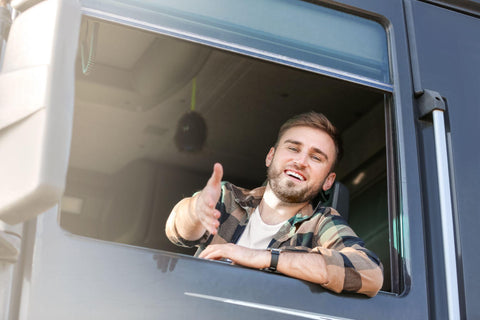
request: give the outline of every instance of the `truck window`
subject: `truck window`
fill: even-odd
[[[262,59],[121,24],[84,16],[79,42],[80,50],[77,61],[74,125],[66,192],[61,204],[60,225],[71,233],[103,240],[191,255],[196,250],[176,247],[167,240],[164,230],[167,217],[176,202],[202,188],[209,176],[214,162],[223,163],[224,179],[243,187],[252,188],[262,184],[267,174],[263,159],[275,141],[278,129],[285,120],[296,114],[312,110],[324,113],[342,132],[345,154],[337,169],[337,179],[350,189],[349,223],[370,248],[379,255],[385,270],[384,291],[398,292],[400,288],[394,243],[400,241],[393,222],[398,214],[396,208],[394,140],[390,107],[391,93],[387,89],[316,72],[263,57]],[[174,139],[179,119],[193,109],[205,119],[207,136],[205,144],[197,151],[180,150]],[[375,78],[375,82],[388,84],[389,75],[371,64],[370,73],[359,76]],[[360,68],[358,63],[348,71],[353,73]]]

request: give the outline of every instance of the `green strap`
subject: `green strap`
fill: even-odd
[[[192,86],[191,103],[191,111],[195,111],[196,97],[196,76],[192,81]]]

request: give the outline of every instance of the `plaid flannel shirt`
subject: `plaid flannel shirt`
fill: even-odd
[[[315,210],[312,203],[303,208],[294,216],[287,221],[274,236],[270,243],[268,248],[280,248],[288,251],[307,252],[321,254],[325,260],[330,281],[323,286],[335,292],[359,292],[373,297],[378,291],[383,283],[383,267],[378,257],[364,246],[364,242],[357,236],[335,209],[318,205]],[[261,187],[251,190],[240,188],[228,182],[222,182],[221,196],[215,208],[221,212],[220,223],[217,234],[213,236],[207,232],[198,241],[188,241],[177,235],[171,236],[170,240],[177,245],[190,247],[197,246],[204,248],[210,244],[236,243],[245,229],[251,215],[262,199],[266,187]]]

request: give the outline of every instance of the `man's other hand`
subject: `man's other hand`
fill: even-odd
[[[260,250],[252,249],[230,243],[225,244],[215,244],[207,246],[201,253],[199,256],[201,258],[215,260],[229,259],[235,264],[241,265],[247,267],[261,269],[268,267],[270,263],[270,252],[266,250]]]
[[[202,225],[210,234],[216,234],[219,224],[220,212],[215,209],[216,203],[218,202],[221,192],[221,183],[223,175],[223,166],[219,163],[215,163],[212,175],[204,188],[201,192],[195,204],[195,214]]]

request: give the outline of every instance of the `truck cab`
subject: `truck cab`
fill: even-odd
[[[233,319],[477,319],[480,313],[474,299],[480,295],[480,279],[475,270],[480,261],[473,245],[480,222],[476,215],[480,154],[475,145],[480,109],[480,37],[480,1],[435,0],[356,1],[248,0],[144,1],[130,0],[47,0],[6,2],[0,9],[3,42],[0,75],[0,312],[0,319],[184,319],[188,318]],[[195,248],[174,247],[165,236],[165,222],[174,204],[204,187],[215,161],[224,165],[224,179],[244,188],[260,187],[266,178],[265,158],[282,123],[293,115],[312,110],[325,114],[340,130],[346,153],[336,169],[338,185],[321,197],[323,202],[336,207],[369,248],[379,256],[384,268],[384,285],[375,298],[349,293],[334,293],[312,283],[273,273],[195,257]]]

